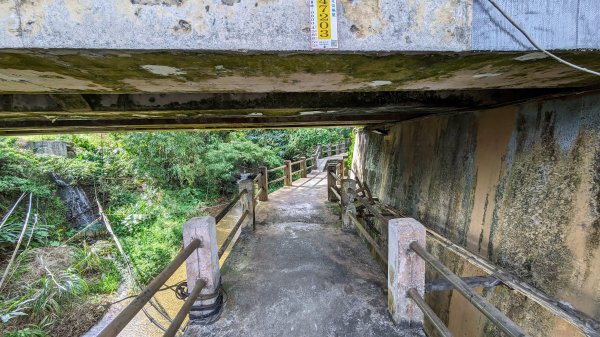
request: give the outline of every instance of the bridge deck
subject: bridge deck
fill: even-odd
[[[226,304],[220,320],[208,326],[191,325],[185,336],[419,336],[423,332],[402,330],[394,326],[387,311],[386,286],[386,277],[381,267],[375,261],[359,237],[341,232],[339,219],[334,206],[326,202],[326,175],[322,172],[310,174],[308,178],[297,180],[292,187],[285,187],[271,194],[268,202],[260,203],[257,207],[257,226],[255,232],[248,231],[242,234],[222,268],[222,280],[226,295]]]

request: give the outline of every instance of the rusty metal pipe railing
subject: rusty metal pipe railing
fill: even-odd
[[[198,297],[201,291],[206,285],[206,281],[201,279],[196,282],[194,287],[187,298],[170,325],[162,337],[175,337],[179,328],[190,311],[194,303]]]
[[[339,176],[336,174],[330,171],[329,173],[335,180],[339,182],[340,180]]]
[[[233,239],[239,228],[245,219],[248,214],[251,213],[247,209],[242,215],[223,243],[218,252],[218,257],[221,258],[224,253],[227,249]]]
[[[464,281],[445,266],[434,256],[428,252],[416,242],[412,242],[409,246],[414,252],[422,258],[437,271],[440,275],[451,283],[455,288],[459,292],[483,314],[495,325],[506,334],[513,337],[523,337],[527,336],[519,326],[518,326],[495,307],[491,305],[483,298],[469,287]]]
[[[262,175],[262,173],[259,173],[253,180],[253,182],[257,183],[260,179]]]
[[[379,210],[369,203],[368,199],[364,198],[357,197],[357,200],[372,214],[379,220],[385,223],[389,221],[386,217],[383,216]]]
[[[153,279],[147,287],[126,307],[99,333],[97,337],[116,337],[123,329],[154,295],[160,288],[175,272],[179,267],[197,248],[201,247],[202,242],[198,239],[194,239],[190,244],[180,251],[178,255],[173,260],[157,277]]]
[[[243,195],[247,194],[249,192],[245,189],[236,195],[236,196],[224,209],[219,212],[219,213],[215,218],[215,222],[217,223],[221,221],[224,217],[234,206],[240,199]]]
[[[413,300],[432,324],[432,326],[436,329],[440,336],[445,337],[452,337],[451,333],[447,327],[429,306],[414,287],[407,291],[408,296]]]
[[[300,174],[302,171],[302,169],[295,171],[292,172],[292,175]]]

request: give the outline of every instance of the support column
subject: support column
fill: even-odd
[[[326,165],[327,177],[327,183],[328,201],[333,202],[339,201],[338,200],[338,199],[334,193],[331,190],[333,186],[336,186],[336,179],[329,173],[335,173],[336,171],[337,164],[335,163],[330,163]]]
[[[346,232],[356,233],[356,229],[348,214],[350,214],[356,217],[356,208],[354,203],[356,192],[356,181],[351,179],[342,179],[341,195],[342,199],[342,230]]]
[[[258,181],[258,185],[259,191],[262,187],[262,190],[259,195],[259,201],[268,201],[268,171],[267,167],[263,166],[259,166],[259,172],[261,175]]]
[[[291,161],[289,160],[285,160],[284,163],[285,167],[284,168],[284,185],[287,186],[292,186],[292,168]]]
[[[340,143],[336,143],[335,146],[335,154],[337,155],[341,153],[340,150]]]
[[[254,183],[252,179],[246,179],[244,180],[239,180],[238,183],[239,191],[247,190],[247,193],[240,198],[240,203],[242,207],[242,214],[248,209],[249,213],[241,227],[246,226],[251,223],[254,225]]]
[[[307,176],[307,170],[306,157],[301,157],[300,160],[301,160],[300,164],[301,174],[301,178],[306,178]]]
[[[327,155],[328,157],[332,155],[332,145],[333,144],[329,143],[327,145]]]
[[[425,261],[413,252],[409,246],[411,242],[415,241],[419,243],[422,247],[426,247],[426,231],[424,226],[413,218],[398,218],[389,220],[388,253],[388,308],[396,324],[405,327],[418,327],[423,325],[423,313],[407,293],[408,289],[415,288],[422,297],[424,297],[425,279]]]
[[[212,317],[219,314],[222,307],[223,300],[222,291],[220,285],[220,274],[216,230],[216,223],[214,217],[206,216],[204,217],[196,217],[189,220],[183,225],[184,246],[188,246],[193,239],[200,239],[202,243],[200,247],[195,252],[190,255],[186,261],[187,285],[190,290],[194,288],[197,280],[201,279],[206,281],[206,286],[201,290],[199,298],[195,301],[190,312],[190,319],[199,318],[206,316]],[[215,303],[220,303],[220,305],[215,305]]]

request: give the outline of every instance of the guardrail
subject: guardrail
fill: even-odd
[[[149,285],[102,330],[97,337],[114,337],[118,335],[140,310],[144,307],[166,282],[192,253],[203,246],[202,240],[194,239],[188,245],[184,247],[165,269],[151,281]],[[191,309],[203,288],[206,286],[206,281],[198,278],[191,292],[188,293],[184,303],[164,333],[163,337],[171,337],[175,336],[178,330]],[[251,213],[247,205],[250,201],[246,200],[246,208],[227,237],[218,251],[218,256],[220,259],[230,245],[235,235],[246,218]],[[232,200],[215,218],[215,224],[221,221],[243,197],[248,195],[248,190],[244,187]]]
[[[409,245],[409,250],[413,252],[434,269],[442,276],[443,280],[435,280],[427,284],[425,288],[431,291],[456,290],[460,293],[496,326],[508,336],[527,336],[525,332],[511,320],[472,289],[480,287],[492,287],[504,284],[511,289],[520,293],[577,328],[586,336],[600,337],[596,322],[572,310],[567,310],[557,302],[540,291],[525,283],[520,281],[514,276],[489,262],[483,258],[450,241],[430,228],[423,226],[426,235],[445,248],[481,269],[490,275],[461,278],[443,265],[439,259],[427,251],[424,247],[414,240]],[[380,244],[360,220],[354,207],[357,201],[359,213],[366,219],[371,218],[389,225],[391,219],[402,217],[400,212],[379,202],[372,194],[366,183],[360,181],[355,171],[353,179],[348,179],[340,175],[336,163],[328,166],[328,200],[340,203],[344,221],[344,216],[370,245],[375,253],[388,268],[388,249]],[[409,288],[405,295],[410,298],[429,320],[433,328],[442,336],[451,336],[450,331],[428,305],[416,288]],[[348,189],[338,187],[339,181],[344,181]],[[379,234],[375,228],[370,228],[370,231]],[[347,180],[351,180],[352,184],[347,184]],[[354,182],[358,188],[352,188]]]

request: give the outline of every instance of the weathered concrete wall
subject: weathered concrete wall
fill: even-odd
[[[262,50],[271,51],[309,50],[310,33],[309,0],[301,0],[105,0],[0,0],[0,48],[142,49]],[[340,50],[357,51],[416,51],[527,50],[531,48],[514,28],[491,7],[487,0],[338,0],[339,34]],[[501,6],[509,13],[544,46],[555,49],[600,48],[600,35],[596,24],[600,18],[600,4],[595,0],[528,0],[524,1],[498,0]]]
[[[553,296],[569,303],[576,309],[596,319],[600,320],[600,94],[519,105],[484,111],[443,116],[434,116],[398,124],[390,129],[386,136],[364,131],[357,136],[353,166],[382,201],[444,234],[456,242],[504,267]],[[502,287],[483,294],[534,336],[569,336],[577,334],[572,328],[521,296]],[[493,327],[457,293],[446,292],[430,295],[428,299],[457,336],[498,335]],[[433,251],[460,274],[471,277],[483,272],[433,246]]]

